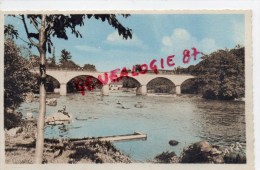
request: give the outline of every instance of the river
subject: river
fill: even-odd
[[[227,101],[205,100],[196,95],[183,95],[179,96],[169,95],[158,95],[136,96],[135,93],[127,92],[113,92],[108,96],[101,97],[99,92],[87,92],[84,96],[79,93],[69,94],[66,96],[61,96],[53,94],[48,94],[46,98],[56,97],[58,102],[57,106],[47,106],[47,116],[54,113],[64,105],[66,105],[67,111],[73,115],[73,122],[64,126],[47,126],[45,129],[45,137],[50,138],[61,138],[70,137],[74,138],[129,134],[136,131],[146,133],[147,137],[147,141],[137,141],[115,142],[115,145],[119,150],[128,155],[134,160],[138,162],[146,162],[151,160],[157,155],[165,151],[173,151],[179,156],[182,150],[190,144],[202,140],[206,140],[215,145],[219,145],[227,147],[236,142],[240,142],[244,148],[246,147],[245,120],[245,103],[242,101]],[[17,109],[25,115],[28,112],[33,112],[36,118],[39,106],[38,102],[28,103],[25,102]],[[179,144],[173,147],[168,144],[169,140],[177,140]],[[135,104],[141,104],[143,108],[136,108]],[[85,120],[76,120],[76,118]]]

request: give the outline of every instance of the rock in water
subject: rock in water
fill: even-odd
[[[183,151],[181,159],[182,164],[183,163],[224,163],[224,161],[222,151],[219,150],[211,145],[206,141],[202,141],[191,145]]]
[[[66,112],[66,114],[65,114],[61,112],[57,112],[50,116],[45,119],[45,122],[48,124],[56,125],[57,124],[63,124],[67,122],[71,122],[72,120],[72,115]]]
[[[27,120],[32,120],[33,118],[33,113],[31,112],[27,112],[26,115]]]
[[[143,108],[145,106],[143,104],[140,103],[133,105],[137,108]]]
[[[46,104],[50,106],[56,106],[57,104],[57,99],[56,98],[52,98],[50,99],[46,99]]]
[[[179,142],[175,140],[170,140],[169,143],[169,145],[174,146],[178,145]]]

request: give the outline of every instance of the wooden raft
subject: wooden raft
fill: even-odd
[[[73,138],[69,139],[69,141],[74,143],[75,144],[82,144],[86,142],[97,140],[102,141],[112,141],[110,142],[122,141],[139,140],[146,140],[147,138],[147,134],[146,134],[139,132],[135,132],[132,134],[119,135],[109,136],[98,137],[86,138]],[[45,141],[52,141],[55,139],[45,139]]]

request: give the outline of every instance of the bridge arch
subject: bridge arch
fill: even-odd
[[[151,79],[147,84],[147,92],[150,93],[148,92],[161,93],[171,93],[171,94],[175,93],[175,90],[176,86],[174,82],[170,79],[165,77],[158,77]]]
[[[122,76],[120,77],[119,77],[115,79],[109,83],[109,90],[112,91],[117,89],[117,87],[119,87],[126,90],[135,90],[136,88],[136,92],[138,95],[138,90],[141,86],[141,84],[138,79],[135,78],[137,77],[126,76]]]
[[[67,81],[66,85],[67,93],[79,91],[91,91],[95,90],[102,89],[103,84],[102,83],[100,80],[92,75],[88,75],[82,74],[83,75],[78,75],[74,77],[73,77]]]
[[[59,89],[60,87],[60,83],[56,78],[52,76],[47,74],[46,79],[46,92],[55,92],[55,89]]]
[[[170,80],[175,84],[176,94],[181,94],[181,86],[184,81],[191,78],[195,78],[191,75],[175,74],[171,73],[164,74],[158,73],[160,74],[149,73],[145,73],[147,74],[139,74],[135,76],[129,75],[128,76],[133,78],[137,80],[140,84],[140,85],[137,89],[137,94],[141,94],[143,95],[147,94],[147,89],[146,85],[153,79],[159,77],[166,78]],[[66,95],[67,93],[67,83],[72,79],[75,77],[82,75],[88,75],[98,79],[98,75],[104,78],[104,73],[100,72],[94,72],[81,70],[53,69],[47,69],[46,72],[47,75],[51,76],[56,79],[60,84],[60,94],[62,95]],[[102,90],[102,94],[104,95],[108,95],[109,91],[109,87],[110,79],[109,79],[107,84],[103,85]],[[40,72],[36,69],[32,69],[31,72],[35,73],[39,73]],[[120,77],[120,73],[116,75]]]
[[[197,94],[199,92],[199,88],[200,88],[198,83],[196,83],[196,79],[198,78],[194,77],[192,78],[186,79],[183,83],[182,81],[181,88],[182,93],[193,94]]]

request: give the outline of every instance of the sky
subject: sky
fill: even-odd
[[[118,35],[117,31],[106,22],[94,19],[85,19],[85,25],[78,28],[84,38],[77,38],[69,33],[69,29],[67,32],[69,36],[68,40],[54,38],[53,41],[55,48],[55,54],[57,63],[62,49],[65,49],[71,53],[73,61],[81,66],[85,64],[94,64],[98,71],[103,72],[125,67],[131,69],[134,64],[148,64],[154,59],[158,60],[156,63],[160,69],[160,59],[164,58],[165,62],[169,55],[174,55],[175,67],[168,67],[165,63],[165,69],[172,69],[178,66],[185,67],[196,64],[201,60],[199,54],[195,62],[193,57],[187,65],[182,62],[183,54],[183,50],[187,49],[193,51],[190,49],[194,47],[199,51],[205,54],[209,54],[219,49],[232,48],[239,44],[244,45],[245,20],[243,14],[133,14],[129,17],[125,18],[118,16],[119,21],[125,26],[133,30],[133,39],[124,40]],[[20,36],[26,39],[24,28],[20,20],[6,15],[5,20],[5,24],[13,24],[18,31]],[[15,42],[20,45],[26,45],[20,39]],[[32,53],[38,55],[37,49],[33,47]],[[33,25],[28,28],[33,31]],[[47,58],[53,54],[47,54]]]

